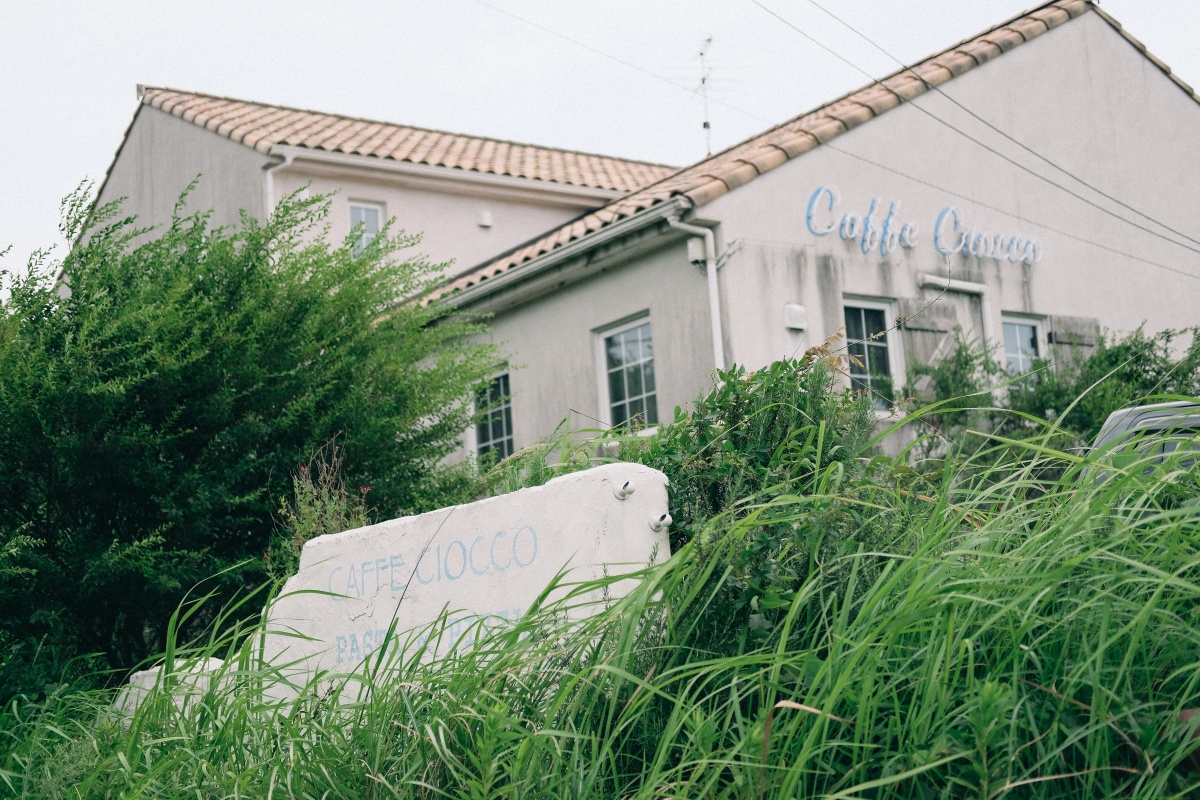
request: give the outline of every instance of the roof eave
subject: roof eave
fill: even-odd
[[[676,196],[624,218],[586,236],[582,237],[524,263],[518,268],[506,271],[495,277],[483,279],[469,287],[434,298],[460,308],[476,308],[486,299],[500,291],[513,289],[520,284],[532,281],[547,271],[573,259],[586,255],[592,250],[656,224],[672,216],[677,216],[692,208],[693,204],[686,197]]]
[[[525,194],[532,193],[586,207],[594,208],[630,193],[616,189],[606,189],[546,181],[537,179],[425,164],[361,154],[350,154],[304,147],[278,144],[270,148],[270,154],[291,158],[293,164],[301,160],[338,167],[388,173],[421,179],[428,179],[440,182],[449,181],[467,186],[510,191]]]

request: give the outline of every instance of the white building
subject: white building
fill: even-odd
[[[1084,0],[1057,0],[610,203],[449,281],[437,294],[461,307],[494,313],[491,336],[517,368],[497,378],[496,391],[511,395],[476,445],[506,452],[541,438],[572,411],[610,425],[636,416],[653,425],[706,388],[713,368],[738,362],[752,369],[805,350],[845,326],[869,369],[856,370],[853,383],[887,393],[890,384],[903,385],[908,363],[933,361],[952,347],[955,328],[1000,347],[1012,367],[1094,345],[1097,331],[1176,328],[1200,324],[1200,107],[1194,92],[1099,8]]]
[[[241,208],[261,218],[281,197],[306,185],[335,195],[329,232],[342,238],[360,221],[369,236],[388,217],[425,236],[420,249],[436,261],[454,261],[436,295],[461,307],[493,313],[491,336],[514,368],[496,377],[489,394],[498,408],[468,442],[473,449],[508,453],[545,435],[572,412],[610,424],[637,417],[652,425],[707,388],[713,368],[738,362],[752,369],[802,351],[845,327],[865,365],[852,380],[883,395],[905,383],[909,364],[932,362],[951,349],[957,329],[1000,348],[1013,368],[1094,346],[1098,331],[1177,328],[1200,324],[1200,109],[1195,92],[1089,0],[1056,0],[684,169],[157,88],[139,89],[139,107],[99,195],[102,202],[122,196],[143,222],[164,223],[186,183],[204,174],[188,207],[215,210],[215,223],[236,223]]]
[[[214,210],[213,223],[236,225],[243,210],[260,219],[282,198],[307,186],[311,192],[333,193],[329,235],[340,241],[360,221],[367,236],[377,232],[384,221],[395,216],[398,228],[423,234],[420,251],[435,263],[452,262],[449,273],[476,263],[676,171],[672,167],[174,90],[138,86],[138,107],[98,195],[100,204],[125,196],[124,212],[136,214],[140,223],[159,225],[169,222],[179,195],[199,175],[199,185],[189,197],[184,212]]]

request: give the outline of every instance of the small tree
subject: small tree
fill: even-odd
[[[338,245],[326,243],[321,225],[329,210],[325,198],[285,200],[263,224],[246,215],[237,230],[210,227],[207,215],[176,217],[165,230],[140,229],[113,204],[92,210],[83,189],[65,202],[63,233],[76,244],[60,266],[37,254],[23,275],[1,273],[9,296],[0,308],[0,551],[5,554],[0,577],[0,694],[40,687],[38,675],[59,669],[46,659],[103,651],[112,667],[129,667],[160,646],[160,627],[194,584],[226,569],[213,585],[224,592],[261,578],[278,498],[291,489],[291,471],[336,436],[353,486],[372,486],[372,506],[387,517],[435,507],[463,478],[443,462],[471,421],[470,396],[495,365],[490,348],[467,341],[481,327],[441,305],[408,303],[435,279],[437,267],[405,253],[419,238],[386,230],[363,248],[355,235]]]

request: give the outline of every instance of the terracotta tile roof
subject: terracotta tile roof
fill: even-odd
[[[501,256],[458,275],[428,295],[427,300],[458,292],[503,274],[616,221],[677,196],[687,197],[693,207],[705,205],[760,175],[976,67],[1094,8],[1088,0],[1055,0],[922,61],[765,132],[610,203]]]
[[[143,88],[140,103],[171,114],[266,154],[275,145],[299,147],[585,187],[625,192],[633,191],[675,172],[677,167],[432,130],[157,87]]]

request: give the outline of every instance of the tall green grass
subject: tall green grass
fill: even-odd
[[[226,671],[181,707],[165,692],[149,697],[130,719],[112,713],[113,692],[59,690],[37,705],[14,700],[0,716],[0,787],[14,797],[535,798],[1160,798],[1200,796],[1200,771],[1180,712],[1200,705],[1200,510],[1195,471],[1169,462],[1147,476],[1139,464],[1119,471],[1052,449],[1035,436],[1025,445],[997,441],[930,477],[899,462],[876,461],[868,478],[849,486],[816,481],[804,493],[762,492],[722,511],[662,566],[646,571],[637,590],[588,617],[567,613],[593,585],[566,586],[567,597],[540,604],[511,628],[481,631],[477,645],[432,662],[400,647],[353,676],[315,681],[291,701],[269,702],[278,674],[255,658],[253,627],[173,648],[171,663],[213,656],[226,659]],[[752,635],[721,636],[724,589],[736,570],[732,558],[766,521],[798,532],[800,543],[772,556],[810,561],[794,590],[776,597]],[[834,518],[870,529],[869,546],[844,540],[834,551],[820,544]]]

